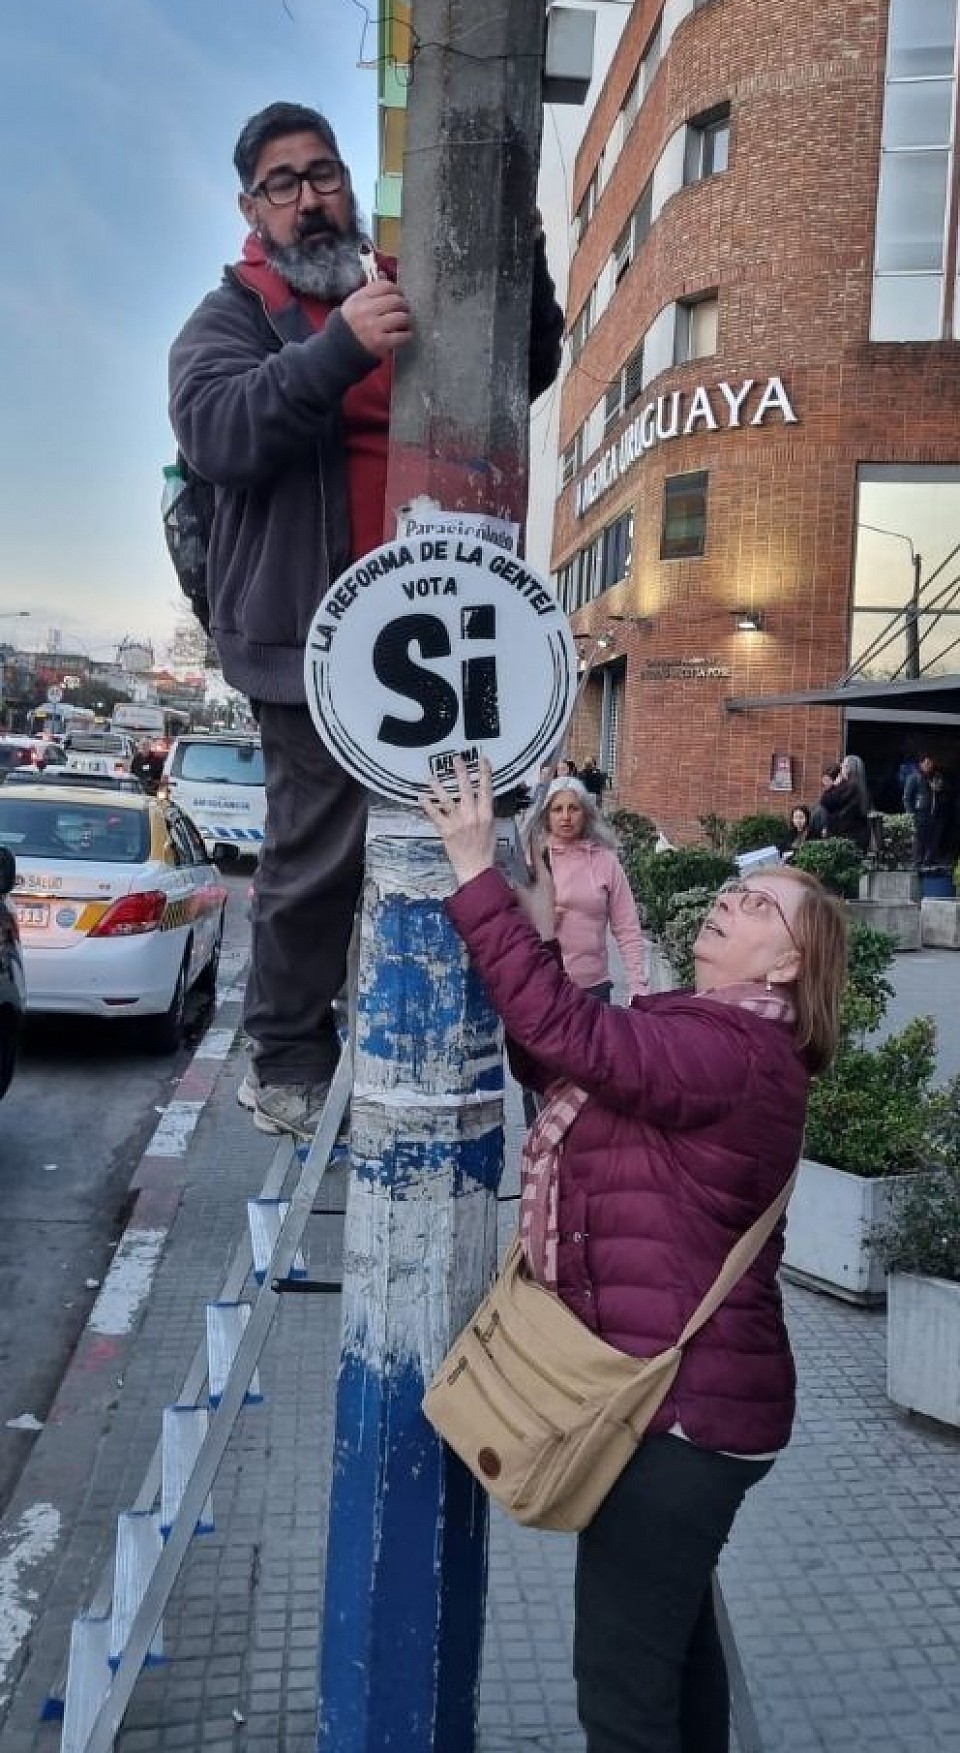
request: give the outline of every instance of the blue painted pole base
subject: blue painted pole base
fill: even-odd
[[[436,841],[378,835],[372,811],[361,939],[351,1120],[351,1176],[344,1236],[343,1328],[326,1564],[317,1753],[473,1753],[485,1608],[488,1506],[485,1494],[428,1425],[420,1409],[424,1391],[454,1337],[481,1301],[496,1261],[496,1193],[502,1166],[502,1060],[498,1024],[436,897],[450,888],[450,869]]]

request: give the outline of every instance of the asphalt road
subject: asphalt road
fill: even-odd
[[[211,1007],[194,1001],[183,1046],[176,1054],[163,1056],[149,1051],[135,1023],[99,1023],[86,1019],[38,1019],[28,1024],[14,1081],[0,1108],[0,1513],[5,1506],[34,1439],[31,1430],[11,1429],[8,1422],[28,1415],[42,1423],[110,1261],[111,1249],[122,1227],[130,1179],[157,1124],[158,1117],[210,1017]],[[227,875],[228,893],[224,966],[236,965],[250,938],[245,906],[249,874]]]

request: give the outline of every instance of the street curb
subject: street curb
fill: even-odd
[[[192,1138],[241,1027],[239,1012],[235,1022],[223,1023],[222,1011],[238,1004],[242,994],[233,985],[222,992],[210,1024],[176,1085],[129,1183],[133,1201],[111,1263],[73,1351],[52,1404],[0,1523],[0,1728],[29,1653],[32,1629],[45,1609],[56,1572],[58,1550],[71,1534],[77,1509],[90,1482],[104,1429],[113,1408],[187,1184],[187,1159]]]

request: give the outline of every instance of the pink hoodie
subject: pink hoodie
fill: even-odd
[[[613,933],[625,965],[630,999],[649,990],[649,944],[642,931],[636,905],[622,866],[612,850],[585,838],[565,843],[550,839],[550,859],[557,899],[557,935],[565,970],[578,987],[592,987],[610,979],[607,945],[608,929]]]

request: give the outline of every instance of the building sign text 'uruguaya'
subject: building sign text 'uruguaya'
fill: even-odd
[[[579,518],[606,493],[641,456],[663,442],[705,431],[731,430],[747,425],[760,428],[770,415],[778,415],[784,424],[798,424],[798,418],[779,375],[768,378],[754,406],[753,391],[758,387],[754,379],[745,379],[737,388],[724,380],[711,391],[701,384],[691,394],[677,390],[651,400],[575,486],[575,515]]]

